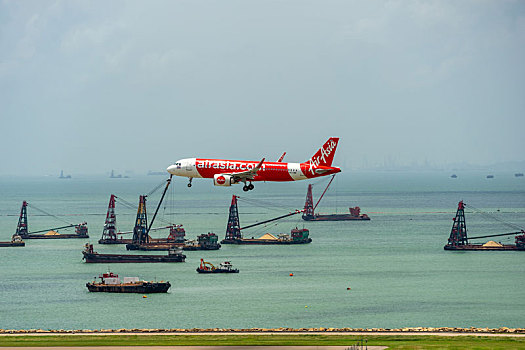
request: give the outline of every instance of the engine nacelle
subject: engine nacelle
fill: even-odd
[[[233,182],[234,184],[233,176],[230,175],[216,174],[214,176],[214,185],[217,186],[231,186]]]

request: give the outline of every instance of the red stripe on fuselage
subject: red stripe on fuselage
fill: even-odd
[[[196,168],[199,174],[204,178],[213,178],[215,174],[234,173],[241,172],[253,169],[257,166],[259,162],[255,161],[227,160],[221,159],[206,159],[196,158]],[[288,163],[268,162],[264,162],[252,181],[294,181],[288,171]],[[339,168],[320,166],[314,167],[305,163],[301,163],[300,166],[302,172],[309,178],[324,176],[335,173],[340,172]],[[314,169],[324,169],[328,172],[321,174],[316,174]]]

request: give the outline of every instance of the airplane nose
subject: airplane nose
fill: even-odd
[[[171,174],[175,174],[176,168],[176,166],[175,165],[171,165],[167,168],[167,172]]]

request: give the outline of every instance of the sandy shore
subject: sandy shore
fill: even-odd
[[[471,332],[442,332],[420,331],[360,331],[328,332],[319,331],[305,332],[244,332],[240,331],[230,332],[226,331],[212,332],[203,331],[201,332],[173,332],[169,331],[159,332],[123,332],[79,331],[41,331],[37,332],[25,331],[17,331],[12,333],[0,333],[0,336],[37,336],[60,335],[87,335],[91,336],[120,335],[195,335],[193,336],[202,335],[335,335],[339,336],[346,335],[359,335],[363,336],[370,335],[424,335],[453,337],[458,336],[477,336],[500,337],[525,337],[525,333],[519,333]]]

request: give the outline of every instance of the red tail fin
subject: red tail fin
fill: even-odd
[[[330,166],[332,165],[333,160],[338,143],[339,138],[335,137],[331,137],[326,142],[315,154],[307,163],[314,163],[315,165]]]

